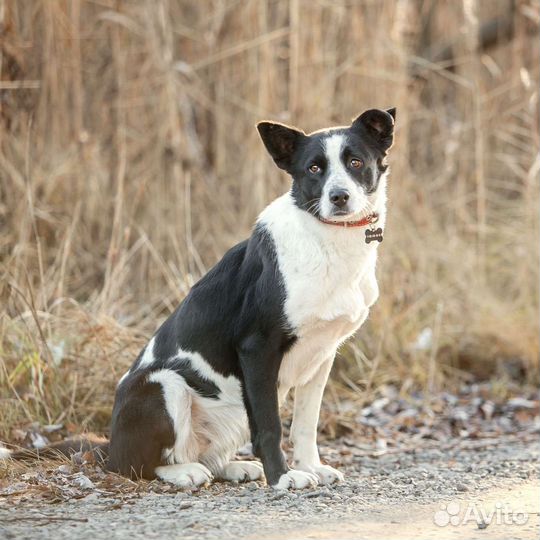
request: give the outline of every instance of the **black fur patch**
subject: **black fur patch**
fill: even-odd
[[[193,369],[189,358],[176,358],[169,361],[164,365],[162,367],[166,369],[170,369],[181,375],[188,385],[201,396],[207,398],[218,399],[220,392],[220,390],[216,384],[202,376],[197,370]]]
[[[232,375],[242,380],[242,375],[238,362],[238,341],[260,326],[266,332],[271,332],[282,345],[283,353],[294,343],[293,329],[288,328],[284,315],[285,291],[277,264],[273,240],[263,228],[257,227],[249,240],[235,246],[194,286],[184,301],[156,333],[153,353],[158,363],[167,362],[178,354],[178,350],[195,351],[217,372],[225,376]]]
[[[169,369],[182,376],[188,385],[203,397],[218,399],[221,390],[211,381],[201,375],[197,370],[193,369],[189,358],[179,358],[174,356],[178,351],[177,339],[172,333],[164,331],[162,327],[155,336],[156,339],[154,344],[153,353],[155,359],[153,363],[141,370],[148,374],[163,369]],[[138,371],[141,360],[146,348],[146,346],[138,356],[130,371],[130,374]]]

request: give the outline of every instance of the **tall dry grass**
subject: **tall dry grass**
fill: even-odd
[[[346,122],[366,108],[398,106],[397,137],[391,154],[390,211],[378,272],[382,295],[368,322],[338,359],[328,399],[334,400],[346,389],[360,399],[384,383],[395,383],[404,393],[417,386],[434,390],[472,377],[497,377],[504,392],[508,381],[533,379],[538,373],[538,150],[539,0],[200,0],[0,0],[0,86],[1,141],[0,148],[0,437],[9,438],[12,427],[29,421],[73,423],[73,428],[103,429],[108,423],[115,382],[145,339],[181,300],[189,288],[231,246],[248,235],[255,216],[270,200],[289,188],[289,180],[272,165],[253,127],[263,117],[285,121],[309,130]]]

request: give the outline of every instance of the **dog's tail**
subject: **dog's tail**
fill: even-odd
[[[76,437],[48,445],[40,449],[32,449],[10,450],[4,447],[0,446],[0,461],[10,459],[20,461],[32,461],[42,459],[49,459],[74,458],[86,461],[93,461],[105,467],[108,458],[109,448],[109,440],[92,435],[85,435],[87,436]]]

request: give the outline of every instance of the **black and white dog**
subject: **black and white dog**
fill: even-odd
[[[377,227],[384,228],[387,174],[386,155],[393,142],[395,110],[373,110],[366,111],[349,126],[322,130],[309,134],[278,123],[260,122],[257,127],[266,148],[279,168],[288,172],[292,178],[292,189],[271,203],[260,213],[250,238],[232,248],[215,267],[196,284],[179,307],[158,330],[117,386],[108,454],[108,469],[130,476],[161,479],[183,487],[203,485],[216,477],[232,481],[255,480],[265,475],[269,485],[277,489],[302,488],[343,480],[341,472],[320,462],[316,440],[318,419],[323,391],[338,347],[362,325],[379,294],[375,274],[378,241],[370,242],[367,233],[377,219]],[[293,387],[295,392],[291,439],[294,446],[294,467],[289,469],[281,448],[280,404]],[[249,442],[250,434],[254,453],[263,462],[233,460],[237,449]]]

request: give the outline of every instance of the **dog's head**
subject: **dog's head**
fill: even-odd
[[[292,192],[296,205],[318,217],[339,221],[345,221],[371,213],[373,201],[379,187],[381,177],[387,169],[385,158],[393,142],[395,109],[384,110],[372,109],[363,113],[347,127],[332,128],[307,134],[295,128],[278,123],[268,122],[260,122],[257,127],[264,144],[278,167],[288,172],[293,178]]]

